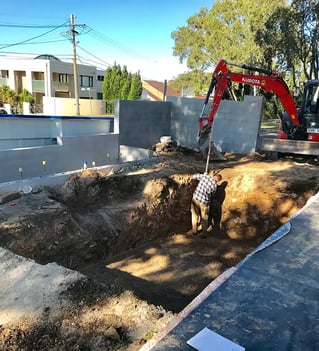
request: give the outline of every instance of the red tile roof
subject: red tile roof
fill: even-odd
[[[160,101],[163,99],[158,96],[163,96],[164,88],[164,83],[162,82],[157,81],[153,80],[143,80],[146,84],[143,85],[144,90],[146,90],[149,96],[153,98],[155,100]],[[175,96],[179,97],[181,95],[168,86],[167,87],[166,92],[166,96]],[[154,89],[157,93],[156,95],[151,91],[147,89],[147,85],[148,85]]]

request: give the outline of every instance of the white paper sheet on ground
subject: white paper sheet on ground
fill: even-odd
[[[206,327],[205,328],[188,340],[187,344],[200,351],[244,351],[245,348],[218,334]]]

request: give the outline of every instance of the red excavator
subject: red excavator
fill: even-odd
[[[277,72],[245,65],[241,65],[229,63],[222,59],[217,65],[213,73],[210,85],[205,100],[199,119],[199,128],[198,143],[201,150],[204,154],[207,154],[211,131],[215,116],[225,92],[226,88],[230,87],[232,82],[235,82],[258,87],[267,93],[272,93],[278,98],[283,107],[284,111],[280,116],[281,121],[278,133],[278,142],[274,144],[273,140],[263,147],[269,151],[286,152],[319,155],[319,143],[308,143],[310,142],[319,142],[319,80],[311,80],[305,83],[304,87],[302,103],[299,109],[297,107],[287,85]],[[204,118],[204,113],[210,97],[210,94],[214,91],[211,110],[208,116]],[[227,66],[235,66],[247,71],[247,74],[231,72]]]

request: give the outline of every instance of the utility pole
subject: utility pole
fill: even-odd
[[[74,78],[74,89],[75,99],[76,111],[76,115],[79,116],[80,114],[79,94],[78,76],[77,67],[76,45],[76,43],[75,38],[78,33],[75,29],[76,24],[75,26],[74,21],[75,17],[72,13],[70,16],[70,23],[71,29],[70,27],[72,41],[73,51],[73,58]]]

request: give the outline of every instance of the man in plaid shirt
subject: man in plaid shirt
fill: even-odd
[[[202,222],[202,232],[204,236],[207,235],[208,223],[208,219],[210,207],[211,198],[215,193],[217,189],[217,183],[222,180],[222,175],[218,174],[212,176],[205,172],[204,174],[196,174],[191,178],[198,180],[199,182],[193,194],[191,205],[191,210],[192,228],[191,233],[196,235],[198,225]]]

